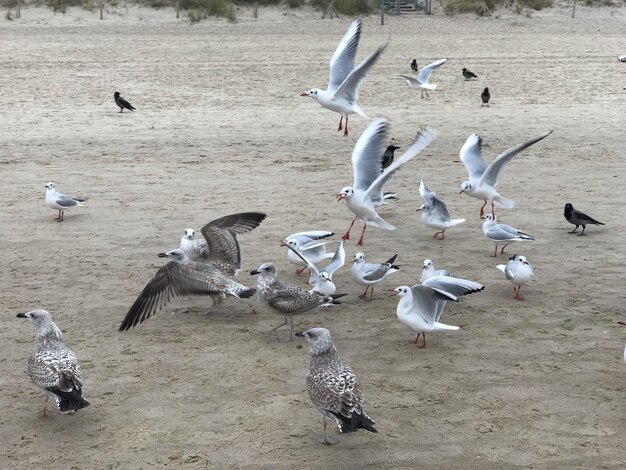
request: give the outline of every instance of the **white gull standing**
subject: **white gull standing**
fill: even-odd
[[[515,254],[517,255],[510,256],[508,263],[505,265],[497,265],[496,267],[505,274],[506,278],[512,283],[514,287],[515,299],[519,301],[523,301],[523,297],[520,294],[521,287],[534,277],[534,267],[530,264],[525,256]]]
[[[282,244],[288,247],[292,252],[306,263],[311,272],[309,283],[314,286],[309,292],[319,292],[324,294],[331,295],[336,292],[336,287],[332,279],[333,274],[345,264],[345,250],[343,246],[343,239],[339,244],[330,263],[326,265],[323,269],[320,269],[297,250],[282,240]]]
[[[422,273],[420,278],[420,282],[423,283],[427,280],[433,277],[440,276],[451,276],[451,274],[448,270],[444,269],[436,269],[433,261],[429,259],[425,259],[423,263]]]
[[[57,191],[56,190],[56,184],[53,182],[48,182],[45,186],[46,190],[47,188],[45,201],[47,206],[54,210],[58,210],[58,216],[55,220],[62,222],[64,219],[64,211],[77,206],[82,206],[86,199],[82,198],[73,198]]]
[[[497,256],[497,249],[498,245],[502,245],[501,252],[503,255],[505,247],[514,242],[521,241],[531,241],[535,240],[533,236],[509,225],[497,223],[496,215],[491,214],[485,214],[485,221],[483,224],[483,234],[496,245],[495,246],[493,257]]]
[[[327,90],[322,90],[318,88],[313,88],[300,96],[308,96],[314,99],[324,108],[337,112],[341,114],[338,131],[342,131],[342,121],[345,116],[345,123],[344,136],[348,136],[348,116],[355,113],[367,119],[366,115],[357,103],[359,87],[370,69],[385,49],[386,44],[381,46],[355,68],[355,60],[361,32],[362,23],[360,19],[356,19],[351,24],[336,50],[330,62],[330,72]]]
[[[498,176],[502,169],[520,152],[550,135],[552,130],[533,139],[510,148],[502,153],[488,166],[484,160],[481,153],[482,140],[477,134],[473,134],[467,139],[460,152],[461,161],[468,171],[469,179],[461,183],[461,192],[473,197],[485,201],[480,210],[480,218],[484,217],[484,208],[488,201],[492,204],[492,214],[495,215],[494,204],[507,209],[514,208],[514,202],[501,196],[496,189]]]
[[[393,264],[398,255],[396,254],[384,263],[378,264],[366,262],[364,254],[359,252],[355,256],[351,272],[352,279],[358,284],[366,287],[365,292],[358,297],[368,300],[366,296],[368,289],[371,289],[370,300],[373,296],[374,286],[382,282],[385,278],[399,270],[399,266]]]
[[[376,211],[376,207],[383,199],[384,186],[388,183],[402,166],[417,155],[432,141],[435,136],[434,130],[427,128],[418,132],[414,142],[403,155],[396,159],[384,172],[380,173],[381,156],[385,148],[389,124],[385,119],[376,119],[370,123],[358,140],[352,154],[352,162],[354,177],[353,186],[344,187],[336,196],[338,201],[345,199],[347,207],[354,215],[350,226],[342,238],[348,241],[350,232],[357,218],[363,222],[363,228],[357,245],[362,245],[364,232],[368,224],[387,230],[394,230],[395,227],[381,218]]]
[[[420,186],[419,190],[424,202],[416,211],[421,211],[421,218],[425,225],[440,230],[432,237],[443,240],[445,236],[445,230],[465,222],[465,219],[451,219],[446,204],[435,193],[428,190],[423,180],[420,180]]]
[[[440,66],[447,62],[447,59],[440,59],[422,68],[417,77],[401,74],[396,75],[403,78],[407,83],[409,87],[416,90],[419,89],[421,94],[421,98],[428,97],[428,90],[435,90],[437,86],[436,84],[429,83],[429,79],[432,73]]]

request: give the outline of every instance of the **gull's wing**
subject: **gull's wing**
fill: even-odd
[[[433,72],[447,61],[447,59],[440,59],[422,68],[418,74],[417,81],[423,84],[428,82],[429,78]]]
[[[397,258],[397,254],[396,254],[385,262],[380,264],[366,263],[364,267],[366,270],[363,275],[363,279],[369,281],[374,281],[382,279],[387,273],[390,269],[394,268],[393,264]]]
[[[287,240],[281,240],[281,243],[289,249],[305,263],[318,278],[319,276],[319,271],[315,264],[313,263],[309,260],[298,250],[289,244],[288,245]]]
[[[342,239],[331,261],[324,269],[328,274],[331,280],[332,280],[333,273],[345,265],[345,250],[343,245],[344,241]]]
[[[289,235],[286,239],[288,241],[292,239],[297,239],[300,241],[306,239],[309,241],[321,239],[330,237],[330,236],[334,235],[334,232],[328,231],[320,231],[316,231],[300,232]]]
[[[423,285],[437,289],[458,297],[478,292],[484,289],[484,285],[477,282],[449,276],[435,276],[425,281]]]
[[[483,158],[481,153],[482,141],[481,137],[474,133],[468,137],[460,152],[460,160],[467,169],[469,176],[469,180],[477,180],[483,175],[487,168],[487,165]]]
[[[425,201],[425,202],[429,203],[431,202],[433,193],[427,188],[422,178],[420,181],[419,191],[420,195]]]
[[[367,194],[372,200],[381,194],[385,186],[393,177],[400,167],[413,158],[429,145],[436,135],[436,132],[431,128],[425,128],[418,132],[415,140],[411,146],[406,151],[403,155],[396,159],[394,161],[389,167],[372,182],[367,191]]]
[[[420,180],[420,184],[419,191],[421,196],[427,203],[433,207],[433,211],[440,219],[445,220],[450,220],[450,216],[446,205],[436,194],[428,189],[425,184],[423,180]]]
[[[232,265],[239,269],[241,259],[239,246],[236,235],[247,233],[260,225],[266,216],[266,214],[254,212],[245,212],[225,216],[214,220],[205,225],[200,231],[206,240],[210,259],[215,259],[223,261]]]
[[[78,205],[79,202],[83,202],[81,200],[75,199],[65,195],[61,194],[59,194],[56,199],[55,202],[59,205],[65,208],[72,207]]]
[[[413,301],[412,304],[412,310],[415,311],[431,326],[435,323],[439,309],[439,301],[458,301],[457,297],[452,294],[438,288],[419,284],[411,287]]]
[[[516,155],[525,149],[549,136],[553,131],[549,131],[531,140],[508,149],[499,155],[488,167],[480,178],[479,184],[485,183],[493,187],[497,184],[497,179],[500,172]]]
[[[404,79],[410,87],[414,87],[415,88],[419,87],[420,84],[417,78],[408,75],[400,74],[396,74],[396,76],[398,76]]]
[[[365,78],[370,69],[378,59],[386,47],[386,43],[374,51],[353,70],[351,72],[334,92],[334,97],[344,99],[354,103],[358,98],[358,92],[360,85]]]
[[[334,93],[339,87],[354,68],[356,55],[360,37],[362,24],[361,19],[357,19],[352,22],[333,55],[330,62],[330,70],[329,81],[327,89],[328,93]]]
[[[371,122],[359,138],[352,152],[352,163],[354,175],[353,190],[367,191],[375,180],[381,175],[382,165],[382,155],[384,151],[389,127],[388,121],[381,119],[376,119]],[[380,193],[375,196],[380,198]]]
[[[530,235],[525,233],[509,225],[503,224],[497,224],[490,227],[488,231],[488,237],[495,241],[503,241],[521,238],[524,239],[535,239]]]

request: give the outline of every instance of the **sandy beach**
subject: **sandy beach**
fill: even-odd
[[[184,230],[233,212],[260,211],[269,214],[259,228],[240,238],[243,261],[238,281],[253,287],[256,279],[247,273],[268,260],[277,263],[281,279],[306,287],[306,276],[296,277],[279,239],[293,232],[312,229],[334,230],[337,240],[350,224],[351,213],[334,195],[352,182],[351,151],[368,121],[353,115],[348,138],[336,132],[339,117],[299,93],[327,85],[329,60],[352,18],[325,20],[311,10],[261,8],[256,20],[248,10],[238,10],[237,24],[214,18],[192,26],[175,18],[174,11],[118,8],[99,14],[73,9],[66,15],[26,8],[18,21],[0,20],[1,84],[0,167],[5,204],[0,216],[4,260],[0,267],[2,284],[0,467],[4,469],[298,468],[613,469],[624,468],[626,364],[623,359],[626,331],[615,323],[624,319],[625,213],[624,209],[626,65],[615,58],[626,51],[626,9],[579,7],[574,20],[566,8],[488,18],[409,15],[364,18],[358,61],[388,39],[390,44],[363,84],[358,101],[369,117],[386,117],[391,123],[393,142],[406,149],[421,126],[436,128],[438,139],[399,172],[391,185],[401,199],[379,211],[397,230],[367,229],[363,251],[371,261],[382,261],[397,253],[401,270],[364,302],[347,266],[334,277],[339,290],[348,294],[342,306],[297,317],[297,328],[328,327],[339,352],[358,374],[365,390],[365,408],[380,432],[340,435],[337,446],[323,446],[321,416],[311,405],[304,383],[309,361],[305,340],[282,343],[263,333],[283,321],[255,299],[229,299],[214,309],[209,298],[179,298],[140,326],[123,333],[116,331],[132,302],[163,263],[155,254],[176,247]],[[537,241],[507,248],[507,254],[522,253],[535,265],[536,278],[522,289],[524,302],[514,300],[512,286],[495,267],[509,256],[490,257],[493,247],[483,236],[478,212],[481,202],[458,193],[467,175],[458,154],[471,132],[482,135],[487,162],[506,149],[552,129],[553,135],[522,153],[503,171],[498,188],[517,207],[498,211],[499,220],[532,233]],[[25,369],[34,344],[34,327],[15,314],[37,308],[47,308],[81,361],[89,407],[72,416],[41,417],[44,394],[31,383]],[[443,322],[462,327],[457,333],[428,335],[428,347],[422,350],[407,342],[416,335],[396,320],[396,300],[385,290],[418,282],[425,257],[458,276],[483,282],[485,290],[446,307]],[[440,242],[418,217],[420,177],[446,201],[453,217],[468,219]],[[393,74],[409,72],[412,58],[421,66],[444,56],[450,60],[432,76],[438,88],[424,101]],[[85,206],[66,212],[63,224],[44,203],[46,182],[55,181],[60,191],[89,198]],[[566,201],[607,224],[587,227],[585,238],[572,235],[562,212]],[[138,111],[118,113],[112,92],[119,91]],[[346,248],[349,264],[357,251],[358,225]],[[491,107],[481,108],[480,93],[486,85],[492,93]],[[466,83],[461,68],[469,67],[480,78]]]

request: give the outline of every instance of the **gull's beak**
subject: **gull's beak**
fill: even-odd
[[[523,264],[528,265],[530,264],[526,261],[524,261]]]
[[[464,192],[463,188],[459,193],[460,194],[462,194]]]
[[[157,256],[162,258],[167,257],[167,254],[165,253],[159,253]]]
[[[250,275],[256,275],[261,273],[257,270],[254,270],[250,272]]]
[[[423,266],[422,270],[423,268],[423,270],[426,269],[426,266]]]
[[[24,313],[18,313],[16,317],[19,318],[27,318],[26,314]]]
[[[304,332],[296,332],[294,335],[298,337],[305,337],[305,336]]]
[[[345,199],[346,195],[344,194],[346,193],[340,192],[336,195],[336,198],[337,202],[342,201],[340,200]]]
[[[286,244],[285,240],[281,239],[280,247],[281,245],[281,247],[285,247],[287,246],[287,242]]]
[[[394,289],[390,289],[389,292],[390,292],[389,297],[397,296],[398,294],[398,292]]]
[[[301,93],[300,96],[309,96],[309,94],[307,93]]]
[[[617,323],[623,326],[626,326],[626,322],[624,321],[618,321]],[[20,316],[20,314],[17,315]]]
[[[421,207],[419,208],[418,209],[417,207],[416,212],[418,211],[421,211]]]

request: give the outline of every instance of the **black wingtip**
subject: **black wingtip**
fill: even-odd
[[[388,260],[385,264],[388,264],[393,265],[393,264],[395,261],[398,255],[399,254],[396,254]]]
[[[239,297],[242,298],[249,298],[253,296],[257,291],[257,289],[253,288],[251,288],[239,293]]]

